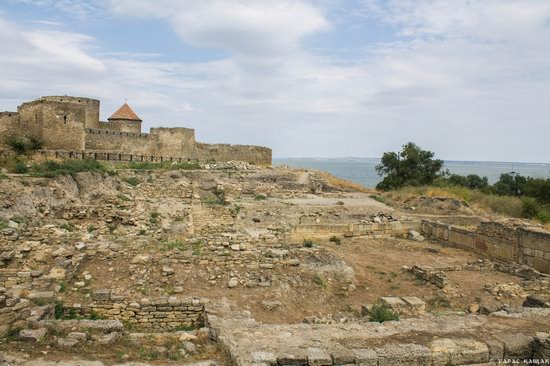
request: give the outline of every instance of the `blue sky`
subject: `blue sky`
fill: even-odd
[[[273,147],[275,157],[346,156],[374,157],[412,141],[446,159],[550,162],[550,102],[550,0],[143,0],[1,0],[0,5],[0,44],[5,51],[0,57],[0,110],[14,110],[20,102],[46,95],[77,95],[102,99],[102,118],[106,119],[126,98],[143,120],[145,129],[158,125],[192,127],[201,141],[258,144]]]

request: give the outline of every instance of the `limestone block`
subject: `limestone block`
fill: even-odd
[[[308,355],[307,357],[308,361],[308,365],[314,366],[317,365],[331,365],[332,363],[332,359],[331,355],[327,352],[319,348],[309,348],[308,351]]]
[[[46,328],[40,328],[38,329],[25,329],[20,331],[19,336],[22,340],[35,342],[39,342],[42,338],[44,338],[47,332]]]
[[[95,301],[109,301],[110,297],[110,290],[108,289],[100,289],[95,291],[94,291],[92,295],[92,299]]]
[[[504,358],[532,358],[533,354],[533,350],[534,338],[520,333],[518,334],[511,334],[499,335],[495,337],[504,343]]]
[[[480,363],[489,361],[489,350],[487,345],[472,339],[444,339],[446,338],[434,340],[431,344],[431,349],[433,353],[434,362],[434,366],[453,365],[459,365],[475,363]]]
[[[390,344],[375,350],[379,358],[379,366],[411,365],[424,366],[432,366],[432,357],[430,349],[421,345],[411,344]]]
[[[377,366],[378,364],[378,356],[376,352],[374,350],[370,349],[354,349],[352,350],[355,356],[355,363],[360,365],[367,366]]]
[[[425,310],[426,303],[419,298],[418,297],[410,296],[406,296],[408,297],[403,297],[401,298],[405,303],[416,311],[419,312],[424,312]]]

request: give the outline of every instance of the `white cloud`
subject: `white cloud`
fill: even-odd
[[[201,47],[209,47],[227,50],[239,55],[250,57],[278,57],[297,49],[301,38],[310,34],[329,29],[329,24],[319,10],[307,2],[283,0],[278,1],[256,0],[227,1],[221,0],[182,0],[178,1],[160,0],[111,0],[111,6],[117,13],[129,16],[149,16],[166,17],[178,35],[188,43]]]

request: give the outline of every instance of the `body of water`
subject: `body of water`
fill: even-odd
[[[314,169],[328,172],[338,177],[348,180],[353,181],[368,187],[374,187],[382,179],[376,174],[375,167],[381,160],[377,158],[282,158],[273,160],[274,165],[287,165],[292,167]],[[550,163],[525,163],[491,162],[451,161],[445,161],[445,167],[452,173],[463,175],[476,174],[480,176],[486,176],[491,184],[497,181],[502,173],[516,172],[523,176],[550,178]]]

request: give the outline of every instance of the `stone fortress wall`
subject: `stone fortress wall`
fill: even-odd
[[[271,149],[260,146],[200,143],[195,141],[195,130],[187,128],[151,128],[150,133],[141,133],[141,122],[118,120],[114,119],[108,122],[99,121],[100,101],[88,98],[64,96],[49,96],[21,104],[16,112],[0,112],[0,148],[7,148],[6,137],[32,136],[42,141],[46,150],[88,151],[109,152],[203,161],[242,161],[259,165],[271,165],[272,155]]]

